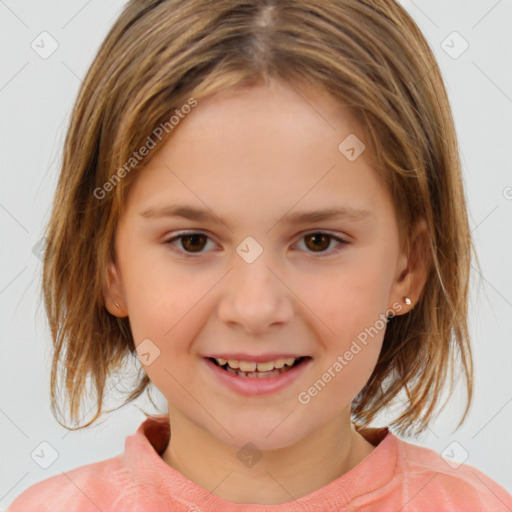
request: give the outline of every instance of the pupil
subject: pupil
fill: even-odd
[[[184,248],[188,250],[187,246],[186,246],[190,240],[193,240],[191,249],[194,249],[194,246],[197,250],[197,238],[202,237],[204,238],[204,235],[198,234],[194,234],[192,235],[187,235],[183,237],[182,244]]]
[[[314,248],[326,249],[329,245],[329,241],[328,239],[329,237],[323,234],[318,233],[316,234],[308,235],[307,239],[308,238],[314,240]],[[317,244],[320,240],[317,239],[322,239],[327,242],[327,244],[323,244],[322,243],[323,247],[319,247]]]

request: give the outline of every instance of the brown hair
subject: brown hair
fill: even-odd
[[[63,376],[72,420],[77,424],[86,381],[89,376],[95,388],[96,414],[83,428],[94,422],[101,414],[106,383],[136,351],[127,319],[114,317],[106,309],[102,291],[109,257],[114,261],[113,235],[129,189],[144,163],[134,162],[126,169],[134,151],[147,143],[148,137],[182,105],[221,92],[264,83],[271,79],[321,88],[352,111],[361,124],[373,166],[388,184],[407,245],[413,224],[423,217],[429,229],[428,257],[431,262],[427,281],[414,309],[389,321],[377,366],[352,405],[353,419],[365,426],[401,391],[405,391],[408,406],[390,425],[400,432],[422,432],[433,416],[449,373],[450,392],[454,382],[454,369],[462,368],[468,399],[461,423],[465,420],[472,397],[472,366],[467,319],[467,299],[472,243],[470,235],[454,124],[441,74],[427,41],[406,11],[392,0],[217,0],[213,4],[205,0],[132,0],[127,4],[101,46],[80,89],[65,141],[62,168],[46,233],[48,248],[44,260],[43,293],[54,345],[51,378],[52,413],[57,413],[58,374]],[[122,406],[141,395],[151,382],[145,372]],[[104,187],[121,167],[114,186]],[[169,129],[161,141],[173,135]]]

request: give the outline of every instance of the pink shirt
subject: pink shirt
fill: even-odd
[[[172,511],[272,512],[383,511],[403,512],[422,511],[495,512],[512,510],[512,497],[505,489],[473,467],[464,464],[454,469],[435,451],[407,443],[384,429],[374,430],[374,437],[367,439],[377,447],[364,460],[351,470],[325,486],[295,501],[276,505],[237,504],[226,501],[200,487],[164,462],[160,455],[166,448],[169,438],[168,415],[148,417],[133,435],[126,437],[125,452],[109,459],[83,466],[49,478],[30,487],[14,500],[6,512],[49,511],[53,512],[144,511],[149,512]]]

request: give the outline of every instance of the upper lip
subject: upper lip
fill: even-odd
[[[286,353],[270,353],[255,355],[244,353],[215,353],[204,357],[211,358],[242,361],[261,363],[273,361],[280,359],[307,357],[302,355]]]

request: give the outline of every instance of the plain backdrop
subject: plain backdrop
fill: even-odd
[[[65,131],[78,88],[99,46],[124,4],[123,0],[74,0],[30,1],[0,0],[0,156],[1,176],[0,201],[1,256],[0,293],[1,349],[0,422],[0,510],[5,508],[27,487],[51,476],[87,464],[115,456],[123,451],[125,436],[133,434],[145,417],[137,407],[156,412],[144,398],[102,418],[99,424],[79,432],[68,432],[55,421],[49,409],[49,380],[51,341],[39,293],[42,267],[38,242],[49,213],[58,174]],[[467,422],[457,431],[461,400],[457,393],[427,433],[411,441],[458,458],[480,469],[507,489],[512,491],[512,334],[512,122],[512,33],[512,2],[508,0],[451,1],[437,0],[402,1],[427,38],[441,66],[456,122],[473,235],[482,266],[481,274],[473,267],[470,310],[470,324],[476,370],[475,399]],[[34,461],[43,448],[47,469]],[[112,407],[120,405],[110,393]],[[164,405],[163,396],[154,395]]]

